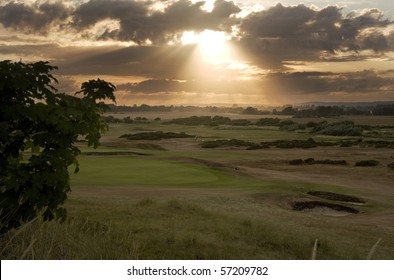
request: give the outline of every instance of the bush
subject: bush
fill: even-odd
[[[183,132],[179,133],[169,132],[155,131],[157,132],[144,132],[133,134],[125,134],[119,137],[121,138],[125,138],[128,140],[158,140],[174,138],[192,138],[196,136],[194,135],[190,135]]]
[[[166,124],[172,124],[189,125],[194,126],[198,125],[217,126],[223,124],[228,124],[232,121],[229,118],[220,116],[214,116],[213,118],[210,116],[192,116],[190,117],[173,119],[173,120],[166,122]]]
[[[222,140],[206,141],[201,144],[201,147],[204,148],[209,148],[228,147],[232,147],[230,146],[237,147],[246,147],[249,149],[257,149],[262,148],[261,146],[255,143],[247,141],[235,139],[231,139],[229,140]]]
[[[325,135],[338,136],[361,136],[363,131],[362,127],[355,126],[353,122],[351,121],[342,121],[344,122],[330,123],[324,122],[315,127],[312,131],[313,132],[317,134]]]
[[[302,165],[303,164],[303,160],[301,159],[293,159],[295,160],[290,160],[289,163],[291,165]]]
[[[118,123],[122,122],[122,120],[114,117],[115,116],[108,115],[110,116],[102,116],[102,119],[107,123]]]
[[[367,167],[372,166],[377,166],[379,165],[379,161],[373,160],[364,160],[356,162],[355,166]]]
[[[366,140],[368,141],[364,141],[362,144],[363,147],[367,147],[382,148],[389,148],[393,149],[394,147],[394,143],[393,141],[377,140]]]
[[[304,164],[311,165],[318,164],[337,165],[347,165],[347,162],[344,160],[328,160],[330,159],[322,160],[316,160],[313,158],[308,158],[304,160],[300,159],[297,159],[289,161],[289,164],[292,165],[300,165]]]
[[[394,170],[394,162],[391,163],[387,165],[389,168]]]
[[[311,138],[310,138],[306,140],[279,140],[271,142],[263,142],[260,144],[264,145],[273,146],[277,148],[312,148],[317,147],[317,143]]]
[[[255,125],[262,126],[279,126],[279,125],[281,121],[279,118],[263,118],[256,121]]]

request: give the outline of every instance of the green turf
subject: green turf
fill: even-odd
[[[271,180],[247,176],[238,170],[216,163],[243,160],[258,161],[271,160],[267,154],[237,149],[198,149],[194,139],[180,140],[184,144],[195,144],[191,150],[177,149],[162,151],[142,147],[118,138],[121,134],[145,131],[183,132],[202,136],[204,140],[233,138],[253,142],[280,140],[307,139],[312,136],[318,141],[330,140],[335,141],[343,138],[328,136],[315,136],[305,133],[283,131],[270,127],[220,127],[164,125],[157,121],[146,124],[110,124],[110,130],[103,139],[103,145],[96,150],[80,146],[83,154],[79,156],[80,173],[71,175],[71,187],[73,191],[65,205],[68,210],[68,219],[64,224],[38,222],[28,226],[13,236],[6,236],[3,243],[7,245],[0,255],[2,259],[22,257],[44,259],[309,259],[315,240],[319,240],[317,259],[365,259],[370,249],[379,237],[382,241],[373,257],[379,259],[394,259],[394,238],[390,230],[359,219],[392,210],[393,204],[389,197],[369,197],[370,190],[350,190],[343,186],[305,182],[298,180]],[[356,207],[362,211],[362,216],[328,217],[290,210],[292,201],[300,198],[305,199],[309,190],[329,191],[365,197],[369,204]],[[154,141],[158,146],[163,142]],[[28,246],[34,240],[33,247]]]
[[[161,186],[207,186],[222,185],[226,183],[240,184],[243,180],[230,177],[222,172],[203,166],[153,158],[143,158],[135,156],[79,156],[80,172],[72,175],[71,180],[72,185],[109,186],[138,186],[142,185]]]

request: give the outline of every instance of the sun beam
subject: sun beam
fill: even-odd
[[[182,44],[186,45],[187,44],[198,44],[202,53],[205,58],[216,60],[225,57],[227,54],[228,49],[227,42],[226,34],[223,32],[208,30],[204,30],[203,32],[197,33],[193,31],[185,31],[181,39]]]

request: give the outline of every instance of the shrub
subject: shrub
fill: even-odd
[[[134,122],[129,116],[124,118],[123,117],[123,122],[126,123],[133,123]]]
[[[310,164],[310,165],[315,163],[315,162],[314,158],[307,158],[309,159],[305,159],[304,162],[306,164]]]
[[[261,146],[255,143],[247,141],[235,139],[230,139],[228,140],[222,140],[206,141],[201,144],[201,147],[204,148],[209,148],[228,147],[232,147],[230,146],[237,147],[248,147],[248,149],[256,149],[261,148]]]
[[[355,166],[367,167],[370,166],[377,166],[379,165],[379,161],[373,160],[364,160],[356,162]]]
[[[347,162],[344,160],[328,160],[330,159],[322,160],[316,160],[313,158],[308,158],[304,160],[300,159],[291,160],[289,163],[289,164],[294,165],[300,165],[304,164],[311,165],[318,164],[337,165],[347,165]]]
[[[314,128],[312,131],[313,132],[317,134],[325,135],[338,136],[361,136],[363,131],[362,127],[355,126],[353,122],[351,121],[342,121],[344,122],[330,123],[324,122]]]
[[[365,141],[361,144],[365,147],[383,148],[394,148],[394,143],[393,141],[377,140],[368,140],[366,141]]]
[[[263,118],[256,121],[255,125],[262,126],[279,126],[279,125],[281,121],[279,118]]]
[[[394,170],[394,162],[391,163],[387,165],[389,168]]]
[[[317,147],[317,145],[315,141],[311,138],[310,138],[306,140],[278,140],[270,143],[273,145],[278,148],[312,148]]]
[[[115,116],[108,115],[110,116],[102,116],[102,119],[107,123],[119,123],[123,120],[113,117]]]
[[[157,132],[144,132],[133,134],[125,134],[119,137],[121,138],[125,138],[128,140],[157,140],[175,138],[192,138],[196,136],[194,135],[190,135],[183,132],[179,133],[169,132],[155,131]]]
[[[291,165],[302,165],[303,164],[303,160],[301,159],[293,159],[295,160],[290,160],[289,163]]]

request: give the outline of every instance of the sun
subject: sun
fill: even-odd
[[[185,31],[182,36],[181,39],[182,44],[186,45],[187,44],[198,44],[199,47],[203,55],[204,56],[209,59],[219,59],[227,55],[228,48],[227,43],[228,39],[225,33],[223,32],[208,30],[204,30],[203,32],[197,33],[193,31]]]

